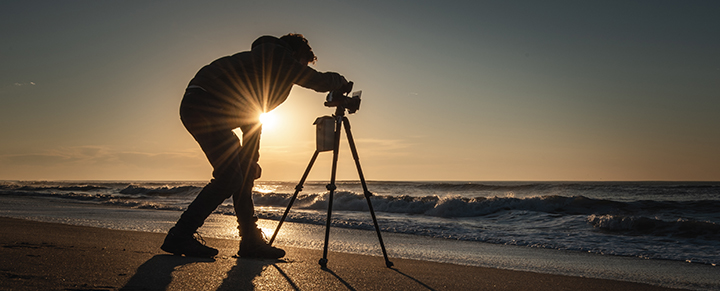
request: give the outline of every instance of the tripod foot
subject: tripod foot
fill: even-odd
[[[386,265],[388,268],[392,268],[394,265],[391,261],[387,260],[386,261]]]
[[[319,264],[320,264],[322,269],[327,269],[327,264],[328,260],[326,258],[322,258],[319,260]]]

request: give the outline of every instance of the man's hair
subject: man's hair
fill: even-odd
[[[309,62],[314,63],[317,59],[310,46],[307,39],[301,34],[290,33],[279,38],[291,46],[296,55],[297,59],[306,58]]]

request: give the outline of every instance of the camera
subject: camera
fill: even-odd
[[[353,92],[351,96],[345,95],[351,91],[352,92],[353,82],[349,82],[348,84],[337,90],[329,92],[326,98],[325,106],[330,107],[341,107],[347,109],[349,114],[353,114],[359,109],[361,100],[360,96],[361,96],[362,91]]]

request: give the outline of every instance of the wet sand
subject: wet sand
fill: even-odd
[[[218,248],[221,252],[215,259],[202,259],[174,256],[159,250],[164,234],[114,230],[4,218],[0,219],[0,290],[614,290],[676,290],[637,283],[506,270],[391,258],[395,266],[387,269],[382,257],[366,256],[331,252],[328,256],[328,269],[322,270],[317,262],[322,256],[322,251],[286,247],[287,256],[280,260],[258,260],[233,258],[238,241],[206,238],[208,245]]]

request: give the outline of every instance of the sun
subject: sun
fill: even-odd
[[[260,114],[259,119],[262,125],[264,130],[273,128],[276,124],[278,120],[277,116],[271,111],[272,112],[268,112]]]

